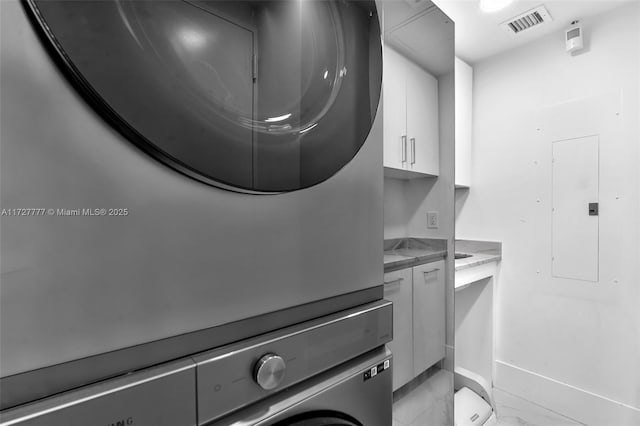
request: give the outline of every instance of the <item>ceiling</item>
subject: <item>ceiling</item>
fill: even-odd
[[[455,22],[455,37],[456,55],[467,62],[474,63],[496,54],[525,44],[548,34],[560,31],[568,27],[573,20],[579,20],[605,12],[627,3],[639,0],[515,0],[503,10],[489,14],[481,11],[478,6],[478,0],[431,0]],[[543,4],[547,7],[553,21],[539,25],[515,35],[500,27],[500,23]]]
[[[413,61],[437,77],[453,70],[453,59],[451,54],[454,50],[454,26],[451,20],[428,0],[421,0],[410,6],[408,1],[388,0],[384,4],[384,25],[385,43]]]

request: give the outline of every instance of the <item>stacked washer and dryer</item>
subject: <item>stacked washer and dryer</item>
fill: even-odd
[[[382,138],[379,106],[382,71],[380,21],[375,1],[274,1],[11,0],[1,1],[0,158],[2,280],[0,290],[0,425],[347,425],[386,426],[391,424],[391,356],[384,346],[392,337],[391,304],[382,300]]]

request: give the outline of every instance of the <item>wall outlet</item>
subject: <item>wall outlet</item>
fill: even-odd
[[[435,229],[439,228],[438,212],[427,212],[427,228],[431,228]]]

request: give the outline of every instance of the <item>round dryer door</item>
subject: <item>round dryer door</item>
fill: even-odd
[[[293,417],[279,422],[272,426],[363,426],[360,422],[345,414],[324,411],[322,412],[312,412],[299,415]]]
[[[88,102],[124,136],[152,156],[186,175],[208,184],[233,190],[261,193],[292,191],[317,184],[331,177],[354,158],[367,138],[377,111],[381,91],[382,57],[379,18],[374,0],[278,0],[264,1],[242,0],[104,0],[26,0],[30,12],[57,60]]]

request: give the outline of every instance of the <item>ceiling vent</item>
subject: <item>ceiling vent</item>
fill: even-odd
[[[502,23],[501,26],[511,33],[517,34],[521,32],[544,23],[552,21],[552,18],[545,6],[542,5],[521,14]]]

